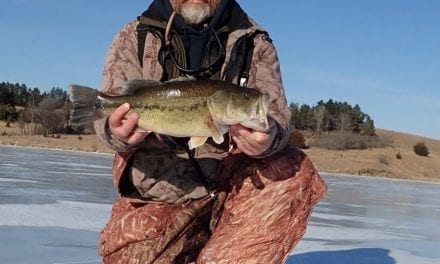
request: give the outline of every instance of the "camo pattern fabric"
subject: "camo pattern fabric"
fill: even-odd
[[[244,41],[245,36],[254,36],[254,49],[249,74],[248,86],[269,94],[270,101],[268,115],[276,121],[278,130],[277,137],[272,147],[260,156],[266,157],[282,149],[289,139],[290,131],[290,113],[282,84],[279,60],[274,46],[266,34],[258,33],[264,30],[255,23],[251,28],[234,31],[229,35],[226,46],[226,56],[221,75],[225,81],[237,83],[243,61],[240,43]],[[163,69],[159,61],[159,53],[162,47],[162,42],[159,35],[147,34],[144,47],[143,68],[140,64],[137,51],[137,33],[136,28],[139,22],[133,21],[127,25],[115,36],[106,58],[101,89],[105,93],[118,95],[124,93],[123,83],[129,80],[139,79],[156,80],[162,80]],[[103,133],[96,133],[106,145],[120,152],[128,151],[121,142],[104,133],[105,120],[99,120],[94,127]],[[223,157],[225,149],[215,149],[211,146],[203,146],[197,149],[196,157],[200,155],[206,157],[210,155],[214,158]]]
[[[163,72],[158,58],[162,43],[157,35],[147,34],[145,42],[143,63],[144,67],[139,64],[137,51],[137,21],[128,24],[115,38],[106,59],[102,89],[106,94],[123,94],[122,85],[126,80],[146,78],[147,79],[160,80]],[[290,132],[290,115],[281,81],[279,61],[274,47],[266,34],[258,33],[254,37],[254,48],[249,75],[248,86],[256,88],[270,95],[269,116],[276,121],[277,135],[272,146],[256,158],[263,158],[271,155],[282,149],[287,143]],[[186,199],[198,199],[207,193],[200,181],[191,181],[193,172],[189,167],[189,162],[178,162],[178,158],[164,154],[162,159],[170,161],[165,166],[170,169],[164,174],[156,174],[152,171],[165,171],[153,161],[145,162],[143,167],[142,162],[137,162],[131,173],[132,179],[139,192],[149,199],[171,203],[184,201]],[[244,36],[251,35],[263,30],[255,23],[253,27],[234,31],[228,38],[226,47],[227,55],[222,70],[222,76],[232,82],[236,82],[243,62],[241,55],[239,42],[244,41]],[[95,129],[98,136],[105,145],[118,152],[127,152],[132,151],[136,148],[128,145],[114,137],[109,131],[106,118],[95,121]],[[148,159],[158,159],[156,153],[158,149],[167,149],[166,145],[160,142],[157,135],[147,137],[146,141],[137,147],[134,156],[134,161],[144,161]],[[206,144],[196,149],[194,157],[219,160],[227,156],[227,146],[220,147],[210,144]],[[210,164],[206,167],[205,174],[211,175],[217,164]],[[176,164],[174,170],[170,164]],[[183,183],[182,179],[191,179]]]
[[[252,264],[268,263],[275,264],[286,262],[295,245],[301,240],[305,232],[313,207],[327,194],[327,187],[310,160],[302,151],[294,147],[286,147],[284,150],[270,157],[260,160],[245,158],[233,161],[231,167],[232,178],[229,185],[229,189],[220,219],[212,235],[200,254],[196,263],[229,264],[247,263]]]
[[[210,212],[213,202],[210,198],[206,198],[191,202],[184,205],[175,204],[135,202],[131,199],[121,197],[113,206],[111,220],[101,232],[100,247],[100,253],[103,257],[103,263],[110,264],[144,264],[153,263],[157,264],[188,263],[196,259],[200,251],[209,239],[210,232],[209,230]]]
[[[227,147],[206,144],[196,150],[195,158],[212,159],[202,169],[219,181],[216,199],[211,199],[203,185],[194,178],[194,173],[188,166],[189,160],[180,162],[183,157],[177,152],[169,161],[179,160],[179,165],[167,176],[160,168],[167,164],[141,161],[156,155],[170,156],[168,147],[157,134],[151,133],[141,145],[129,146],[112,135],[106,124],[106,118],[95,122],[96,133],[102,142],[116,151],[113,167],[113,183],[122,196],[114,205],[109,222],[101,232],[99,251],[104,263],[143,263],[252,263],[284,263],[289,253],[302,237],[314,205],[325,195],[327,188],[306,155],[296,148],[286,147],[290,132],[290,114],[283,88],[277,54],[273,43],[255,22],[252,27],[235,31],[229,34],[226,46],[226,58],[221,70],[221,78],[226,81],[237,83],[244,59],[240,44],[246,36],[253,36],[254,48],[249,74],[248,86],[268,93],[270,97],[269,117],[276,121],[277,136],[272,147],[255,159],[240,155],[228,156]],[[159,35],[147,34],[144,49],[143,68],[138,60],[136,28],[139,22],[134,21],[122,29],[113,40],[105,64],[101,91],[108,94],[123,94],[122,84],[128,80],[140,79],[161,80],[164,72],[158,60],[162,42]],[[127,180],[133,185],[138,195],[131,196],[125,189]]]
[[[187,154],[182,154],[183,158],[171,153],[169,155],[159,154],[155,155],[149,150],[138,150],[133,159],[129,176],[131,181],[141,196],[145,199],[153,201],[172,203],[183,203],[192,199],[199,199],[209,194],[198,177],[191,162],[188,162]],[[204,177],[211,179],[215,179],[216,170],[218,165],[218,161],[211,159],[199,159],[198,162],[204,173]]]
[[[287,147],[284,150],[268,158],[257,160],[241,155],[230,156],[222,161],[219,178],[220,184],[217,190],[217,200],[207,197],[182,204],[155,203],[135,200],[123,197],[114,205],[111,220],[101,233],[100,250],[104,263],[131,263],[135,264],[160,263],[190,263],[194,262],[202,264],[241,263],[285,263],[290,252],[303,236],[313,208],[318,201],[323,198],[327,191],[327,187],[306,155],[297,148]],[[117,171],[122,173],[125,159],[121,156]]]

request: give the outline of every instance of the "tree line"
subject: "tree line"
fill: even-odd
[[[70,104],[66,91],[58,87],[54,87],[48,92],[41,92],[39,88],[30,88],[23,84],[3,82],[0,85],[0,120],[8,122],[18,122],[24,133],[29,134],[47,134],[73,132],[68,125],[70,109]],[[375,135],[374,121],[370,116],[362,111],[359,105],[352,106],[346,102],[341,102],[330,99],[326,103],[322,100],[315,105],[311,106],[306,104],[290,103],[289,107],[292,115],[291,122],[295,129],[313,131],[318,133],[335,131],[346,132],[351,132],[363,135]]]
[[[316,105],[312,106],[305,104],[291,103],[289,107],[292,115],[291,120],[292,123],[295,128],[301,130],[308,130],[320,133],[325,132],[350,132],[362,135],[374,136],[375,132],[374,121],[370,116],[362,111],[359,105],[352,106],[346,102],[341,102],[330,99],[326,102],[320,100]]]
[[[43,134],[64,133],[68,131],[68,121],[70,109],[67,92],[59,87],[54,87],[48,92],[41,92],[39,88],[31,88],[23,84],[3,82],[0,85],[0,120],[5,121],[7,126],[12,122],[17,122],[22,130],[23,134]]]

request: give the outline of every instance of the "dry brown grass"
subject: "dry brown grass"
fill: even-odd
[[[305,150],[319,171],[360,175],[368,175],[410,179],[436,181],[440,181],[440,140],[436,140],[428,138],[386,130],[378,129],[376,131],[379,137],[391,139],[392,146],[381,148],[372,148],[361,150],[331,150],[314,147]],[[52,137],[43,137],[42,135],[26,136],[22,135],[16,123],[11,123],[9,129],[4,122],[0,122],[0,144],[39,147],[86,151],[112,152],[99,142],[95,135],[60,135],[60,138]],[[423,141],[429,149],[430,153],[428,157],[423,157],[415,154],[413,148],[415,143]],[[396,158],[400,155],[400,159]]]
[[[318,170],[322,171],[340,173],[367,175],[420,180],[436,181],[440,181],[440,140],[436,140],[428,138],[397,132],[377,128],[376,132],[379,137],[391,139],[391,146],[380,148],[373,148],[362,150],[331,150],[319,148],[311,148],[305,151],[311,158]],[[413,147],[418,141],[423,141],[429,149],[430,153],[428,157],[423,157],[415,154]]]
[[[17,123],[11,123],[10,127],[6,127],[4,122],[0,122],[0,145],[11,145],[35,147],[49,148],[82,151],[105,152],[110,152],[112,151],[101,143],[99,141],[95,135],[50,135],[45,137],[42,135],[23,135],[20,129],[17,125]]]
[[[310,141],[310,146],[314,147],[330,149],[335,150],[362,149],[375,148],[382,148],[393,145],[391,139],[384,137],[361,135],[357,134],[348,132],[333,132],[329,133],[326,133],[319,136],[311,142]]]

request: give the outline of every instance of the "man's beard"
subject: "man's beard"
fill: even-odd
[[[181,17],[183,18],[185,22],[189,24],[196,25],[200,24],[206,20],[213,15],[213,13],[209,4],[195,4],[190,2],[186,2],[181,6],[180,13]]]

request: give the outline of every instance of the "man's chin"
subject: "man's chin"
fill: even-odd
[[[207,20],[211,15],[210,8],[209,4],[207,4],[203,2],[196,2],[198,3],[190,2],[186,2],[182,7],[180,14],[185,21],[189,24],[193,24],[196,25],[201,23]]]
[[[205,0],[187,0],[183,2],[185,3],[200,4],[209,4],[209,1]]]

